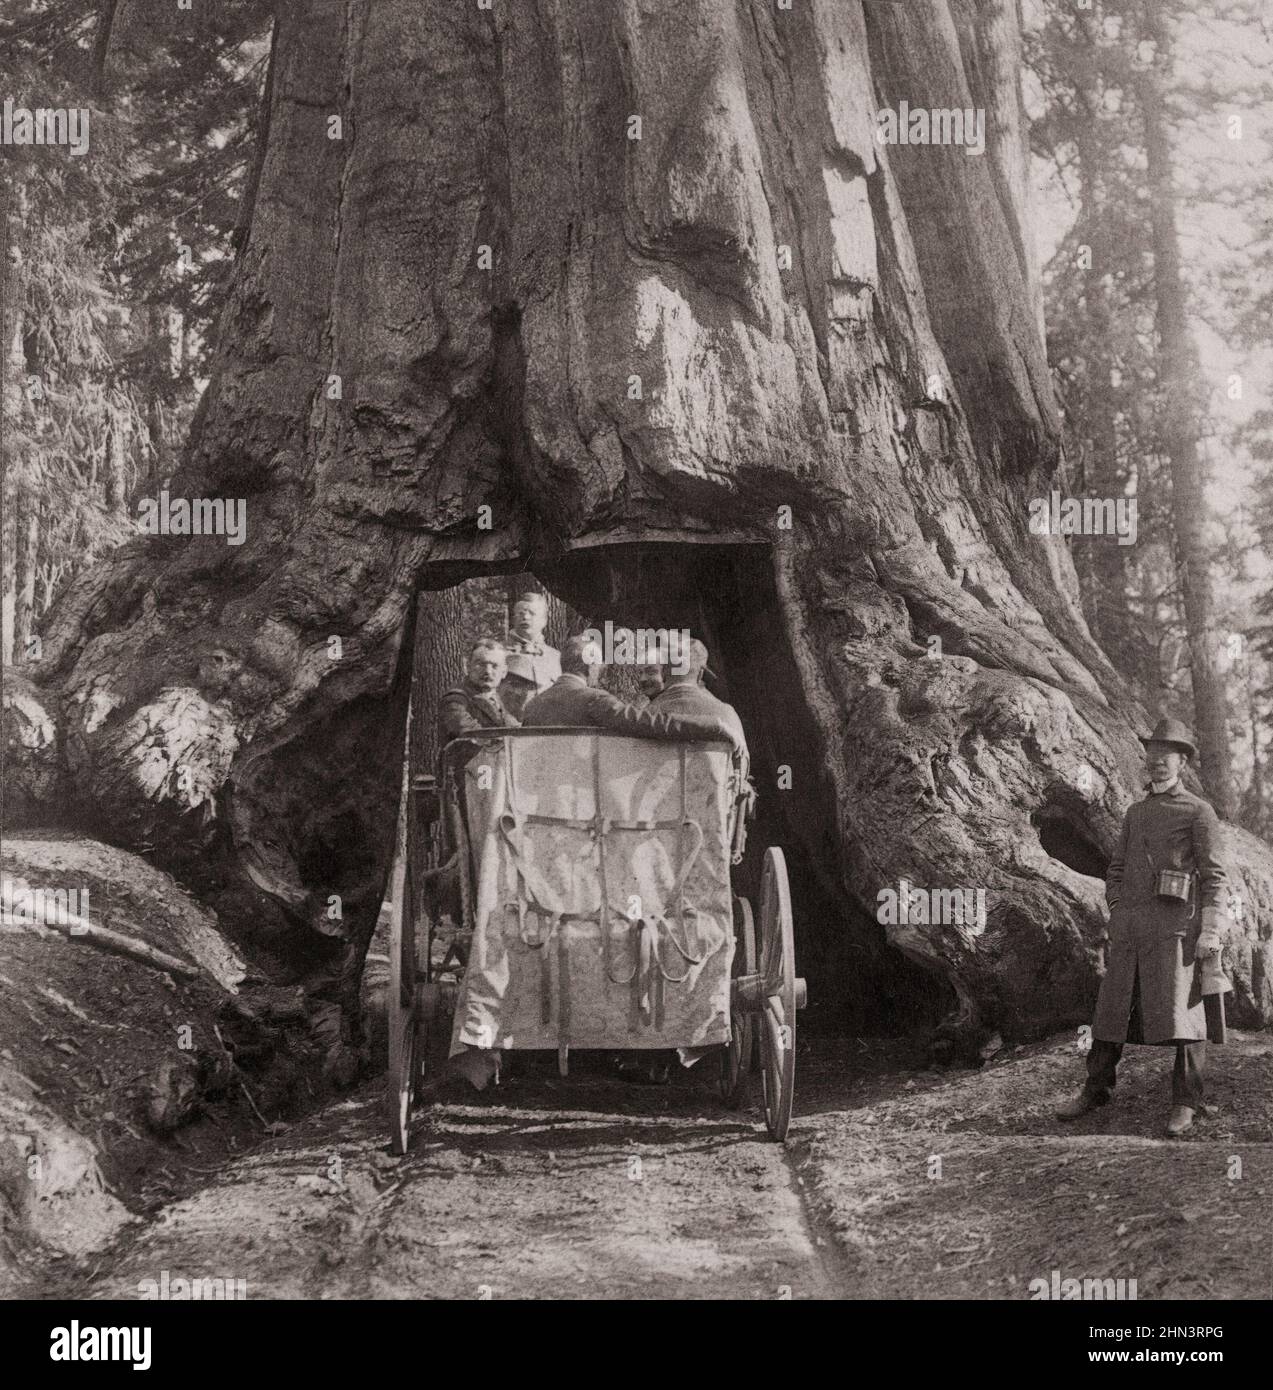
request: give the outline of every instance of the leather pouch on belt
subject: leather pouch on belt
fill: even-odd
[[[1155,883],[1156,896],[1183,901],[1189,901],[1192,875],[1190,871],[1167,869],[1157,872]]]

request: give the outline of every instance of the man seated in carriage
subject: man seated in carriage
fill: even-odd
[[[438,709],[439,743],[442,747],[451,739],[468,732],[491,727],[518,727],[519,721],[502,702],[499,690],[507,670],[507,654],[503,644],[493,638],[483,638],[472,645],[468,655],[465,675],[460,684],[442,694]]]
[[[658,699],[644,709],[624,701],[600,688],[598,684],[603,665],[598,644],[579,635],[566,640],[561,653],[562,674],[553,685],[529,701],[523,712],[523,724],[528,727],[564,726],[601,728],[631,737],[701,740],[723,740],[744,749],[741,726],[735,715],[732,723],[717,710],[660,709]]]
[[[740,731],[730,727],[730,722],[716,713],[682,713],[639,708],[597,687],[602,668],[601,655],[596,643],[577,635],[564,643],[561,655],[562,674],[550,688],[534,697],[523,710],[523,727],[551,727],[596,728],[636,738],[736,742]],[[492,1049],[468,1044],[451,1059],[451,1075],[463,1078],[478,1090],[483,1090],[498,1072],[498,1052]]]
[[[717,718],[730,730],[730,738],[741,755],[744,778],[747,774],[749,756],[742,721],[733,707],[710,692],[703,681],[708,671],[709,655],[706,646],[699,639],[691,639],[682,660],[665,662],[662,671],[661,689],[651,697],[650,708],[653,712]]]

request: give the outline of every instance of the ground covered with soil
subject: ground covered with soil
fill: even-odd
[[[1138,1299],[1268,1298],[1273,1287],[1273,1037],[1231,1033],[1228,1045],[1210,1048],[1209,1100],[1217,1110],[1178,1141],[1161,1136],[1170,1105],[1171,1048],[1127,1047],[1112,1104],[1067,1125],[1055,1121],[1053,1108],[1082,1083],[1082,1059],[1072,1039],[1018,1049],[975,1071],[937,1073],[908,1069],[897,1045],[853,1039],[813,1049],[803,1069],[803,1113],[793,1152],[799,1170],[807,1175],[814,1216],[833,1234],[844,1262],[845,1291],[854,1296],[889,1298],[1029,1298],[1031,1279],[1135,1279]]]
[[[930,1039],[829,1037],[825,1017],[799,1035],[796,1117],[786,1146],[770,1142],[755,1106],[732,1111],[716,1096],[714,1057],[654,1088],[625,1084],[604,1054],[575,1054],[565,1079],[550,1056],[515,1054],[497,1090],[418,1107],[409,1154],[391,1156],[380,1078],[324,1104],[278,1036],[304,1028],[297,987],[259,982],[220,935],[215,919],[143,859],[76,836],[54,834],[7,842],[2,872],[29,883],[88,887],[91,920],[165,956],[169,969],[39,925],[0,931],[0,1296],[137,1297],[156,1288],[176,1297],[321,1298],[1028,1299],[1063,1279],[1119,1280],[1140,1299],[1266,1299],[1273,1290],[1273,1036],[1240,1033],[1210,1052],[1210,1112],[1179,1142],[1161,1136],[1170,1103],[1170,1049],[1128,1048],[1113,1104],[1064,1126],[1052,1112],[1081,1083],[1084,1059],[1072,1035],[992,1054],[983,1066],[934,1068]],[[383,1057],[386,956],[374,951],[363,983],[371,1052]]]
[[[0,866],[9,905],[23,903],[22,890],[58,891],[92,929],[110,934],[97,940],[64,923],[56,928],[20,910],[0,915],[0,1296],[42,1284],[56,1268],[91,1268],[118,1233],[188,1190],[227,1156],[259,1139],[266,1123],[248,1089],[254,1083],[231,1054],[251,1027],[243,1018],[245,964],[219,931],[215,919],[169,877],[138,856],[68,832],[49,831],[5,838]]]
[[[633,1087],[611,1076],[602,1059],[578,1059],[569,1078],[558,1079],[549,1061],[519,1059],[513,1075],[488,1101],[420,1107],[407,1156],[389,1155],[379,1087],[372,1085],[265,1139],[144,1223],[129,1227],[94,1265],[62,1270],[43,1290],[92,1297],[137,1297],[149,1282],[215,1280],[249,1298],[1031,1298],[1050,1277],[1135,1279],[1137,1298],[1266,1298],[1273,1273],[1273,1039],[1241,1034],[1212,1054],[1214,1114],[1179,1142],[1159,1137],[1169,1104],[1169,1051],[1129,1048],[1114,1104],[1066,1127],[1051,1112],[1081,1078],[1081,1058],[1070,1038],[1003,1053],[980,1070],[929,1071],[905,1040],[805,1038],[801,1043],[796,1121],[786,1147],[770,1143],[756,1113],[728,1111],[693,1071],[660,1088]]]

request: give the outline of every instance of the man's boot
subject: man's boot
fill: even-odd
[[[1058,1108],[1055,1113],[1057,1119],[1063,1121],[1075,1120],[1085,1114],[1108,1103],[1109,1099],[1109,1092],[1091,1092],[1085,1088],[1075,1097]]]
[[[1175,1105],[1172,1109],[1166,1127],[1166,1135],[1170,1138],[1177,1138],[1182,1136],[1190,1130],[1193,1125],[1195,1112],[1192,1107],[1184,1105]]]

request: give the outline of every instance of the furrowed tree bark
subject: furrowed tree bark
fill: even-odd
[[[106,95],[108,79],[108,63],[111,39],[119,0],[100,0],[97,10],[92,60],[93,90],[96,100],[101,101]]]
[[[15,659],[15,631],[18,602],[18,511],[22,463],[15,442],[24,408],[23,383],[25,364],[22,341],[24,286],[24,258],[15,234],[25,213],[25,198],[14,199],[8,187],[0,185],[0,238],[3,254],[0,271],[5,292],[0,297],[0,348],[4,362],[3,379],[0,383],[0,490],[0,660],[8,667]]]
[[[1094,17],[1078,14],[1074,22],[1087,63],[1075,67],[1073,98],[1081,114],[1076,124],[1076,150],[1081,194],[1080,215],[1081,239],[1090,248],[1091,268],[1087,273],[1084,294],[1086,317],[1084,347],[1089,357],[1086,386],[1088,439],[1092,467],[1084,491],[1101,499],[1122,497],[1127,490],[1119,458],[1119,437],[1113,390],[1112,322],[1110,288],[1114,259],[1110,233],[1111,198],[1106,160],[1115,156],[1100,141],[1097,123],[1103,94],[1100,77],[1098,36]],[[1076,559],[1081,579],[1085,579],[1085,610],[1104,651],[1116,654],[1116,663],[1125,674],[1134,674],[1128,663],[1136,649],[1128,604],[1128,576],[1124,547],[1117,545],[1088,545]]]
[[[268,136],[250,230],[221,328],[220,354],[174,491],[249,500],[249,539],[236,548],[216,537],[139,539],[74,586],[49,623],[40,682],[81,812],[102,834],[147,845],[204,892],[241,939],[308,973],[312,997],[349,1011],[393,841],[416,594],[475,575],[535,573],[579,613],[657,627],[691,615],[748,723],[767,826],[808,864],[800,941],[815,953],[851,936],[883,972],[893,946],[952,986],[963,1025],[1024,1036],[1087,1018],[1094,992],[1103,867],[1140,776],[1140,711],[1083,624],[1073,564],[1060,541],[1028,533],[1028,500],[1047,494],[1058,464],[1058,419],[1037,320],[1014,148],[1022,126],[1014,83],[969,73],[959,23],[947,2],[763,4],[529,3],[483,11],[438,0],[319,0],[277,21]],[[1273,895],[1268,847],[1231,832],[1247,914],[1234,942],[1239,1018],[1269,1017],[1267,922]],[[987,150],[878,144],[876,110],[903,100],[931,110],[987,103]],[[985,924],[878,926],[877,894],[904,879],[918,887],[987,889]],[[30,778],[51,776],[44,742]]]
[[[35,581],[39,563],[40,519],[37,499],[29,494],[18,509],[14,623],[14,657],[25,658],[29,649],[35,622]]]
[[[1012,212],[1011,232],[1033,309],[1040,339],[1045,333],[1043,293],[1033,223],[1029,215],[1030,157],[1028,126],[1020,91],[1023,63],[1020,21],[1020,0],[956,0],[951,8],[959,36],[960,50],[969,86],[977,106],[987,110],[988,119],[994,122],[988,152],[1001,203]]]

